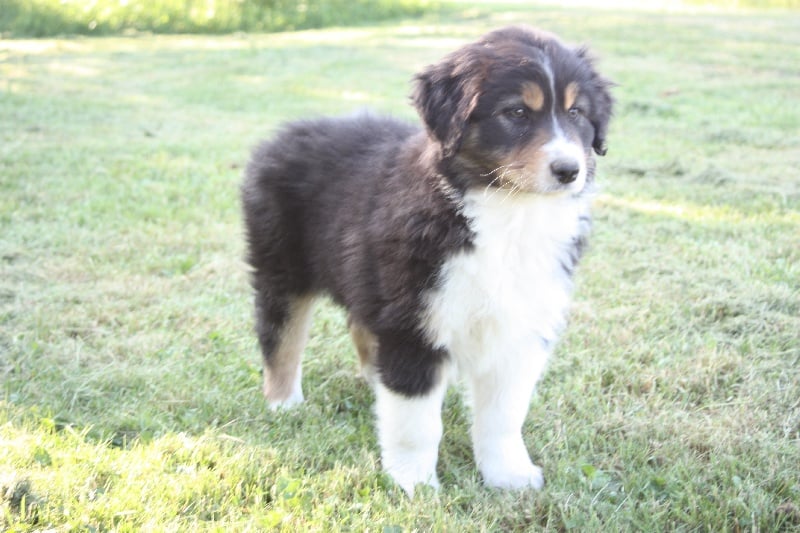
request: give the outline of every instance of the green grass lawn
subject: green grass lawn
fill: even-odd
[[[669,12],[529,8],[517,4],[464,7],[449,16],[375,26],[270,35],[176,36],[21,41],[0,39],[0,531],[254,531],[258,530],[481,531],[565,530],[800,531],[800,16],[800,12]],[[533,400],[525,431],[527,444],[548,480],[543,492],[506,493],[482,488],[471,456],[467,412],[456,392],[447,397],[439,472],[444,487],[409,500],[381,473],[371,411],[372,393],[359,378],[341,312],[329,305],[318,309],[305,363],[306,404],[294,411],[270,413],[260,395],[260,358],[253,335],[237,187],[250,147],[286,119],[370,108],[415,120],[407,98],[412,73],[484,31],[512,22],[529,22],[591,46],[601,58],[601,70],[616,81],[617,112],[600,172],[593,243],[579,273],[571,323]]]

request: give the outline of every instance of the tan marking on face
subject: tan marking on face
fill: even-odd
[[[537,134],[528,143],[499,159],[502,165],[498,172],[496,184],[502,188],[520,192],[539,192],[545,187],[544,178],[547,162],[547,156],[543,149],[544,145],[547,141],[547,137],[542,134]]]
[[[525,104],[534,111],[541,111],[544,105],[544,93],[541,87],[537,84],[533,82],[528,82],[523,85],[522,92],[522,97]]]
[[[564,109],[567,110],[571,109],[575,103],[578,97],[579,93],[579,87],[576,82],[572,82],[567,85],[565,92],[565,98]]]

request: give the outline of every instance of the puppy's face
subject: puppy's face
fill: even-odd
[[[521,28],[508,28],[488,34],[480,41],[461,49],[419,75],[414,99],[433,140],[441,145],[443,158],[466,187],[495,187],[517,192],[544,194],[581,192],[594,175],[594,153],[605,154],[605,138],[612,102],[608,89],[610,84],[596,73],[584,50],[570,50],[553,36]]]
[[[460,165],[479,174],[473,178],[476,185],[491,186],[532,193],[580,192],[594,171],[592,152],[594,129],[588,117],[592,104],[578,80],[555,78],[552,66],[545,63],[531,63],[522,74],[519,67],[512,72],[495,72],[485,88],[476,108],[465,126],[465,135],[455,158]]]

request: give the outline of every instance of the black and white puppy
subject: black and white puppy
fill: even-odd
[[[256,328],[264,360],[263,392],[272,407],[301,403],[301,360],[315,298],[324,293],[348,310],[350,329],[366,374],[372,377],[376,396],[377,425],[383,468],[410,494],[418,482],[437,486],[436,463],[442,431],[441,406],[449,382],[462,379],[473,410],[472,437],[475,457],[486,485],[505,488],[542,487],[542,470],[531,461],[520,433],[532,393],[566,319],[573,273],[590,226],[589,195],[595,172],[594,152],[603,155],[612,102],[607,81],[597,73],[585,49],[569,48],[552,35],[520,26],[495,30],[417,74],[412,99],[424,123],[424,130],[386,117],[327,118],[291,123],[254,151],[241,191],[255,294]]]

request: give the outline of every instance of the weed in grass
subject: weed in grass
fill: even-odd
[[[16,516],[20,521],[29,523],[33,525],[38,524],[38,511],[41,503],[40,498],[32,491],[31,482],[27,479],[18,479],[11,478],[0,480],[0,500],[9,513]]]

